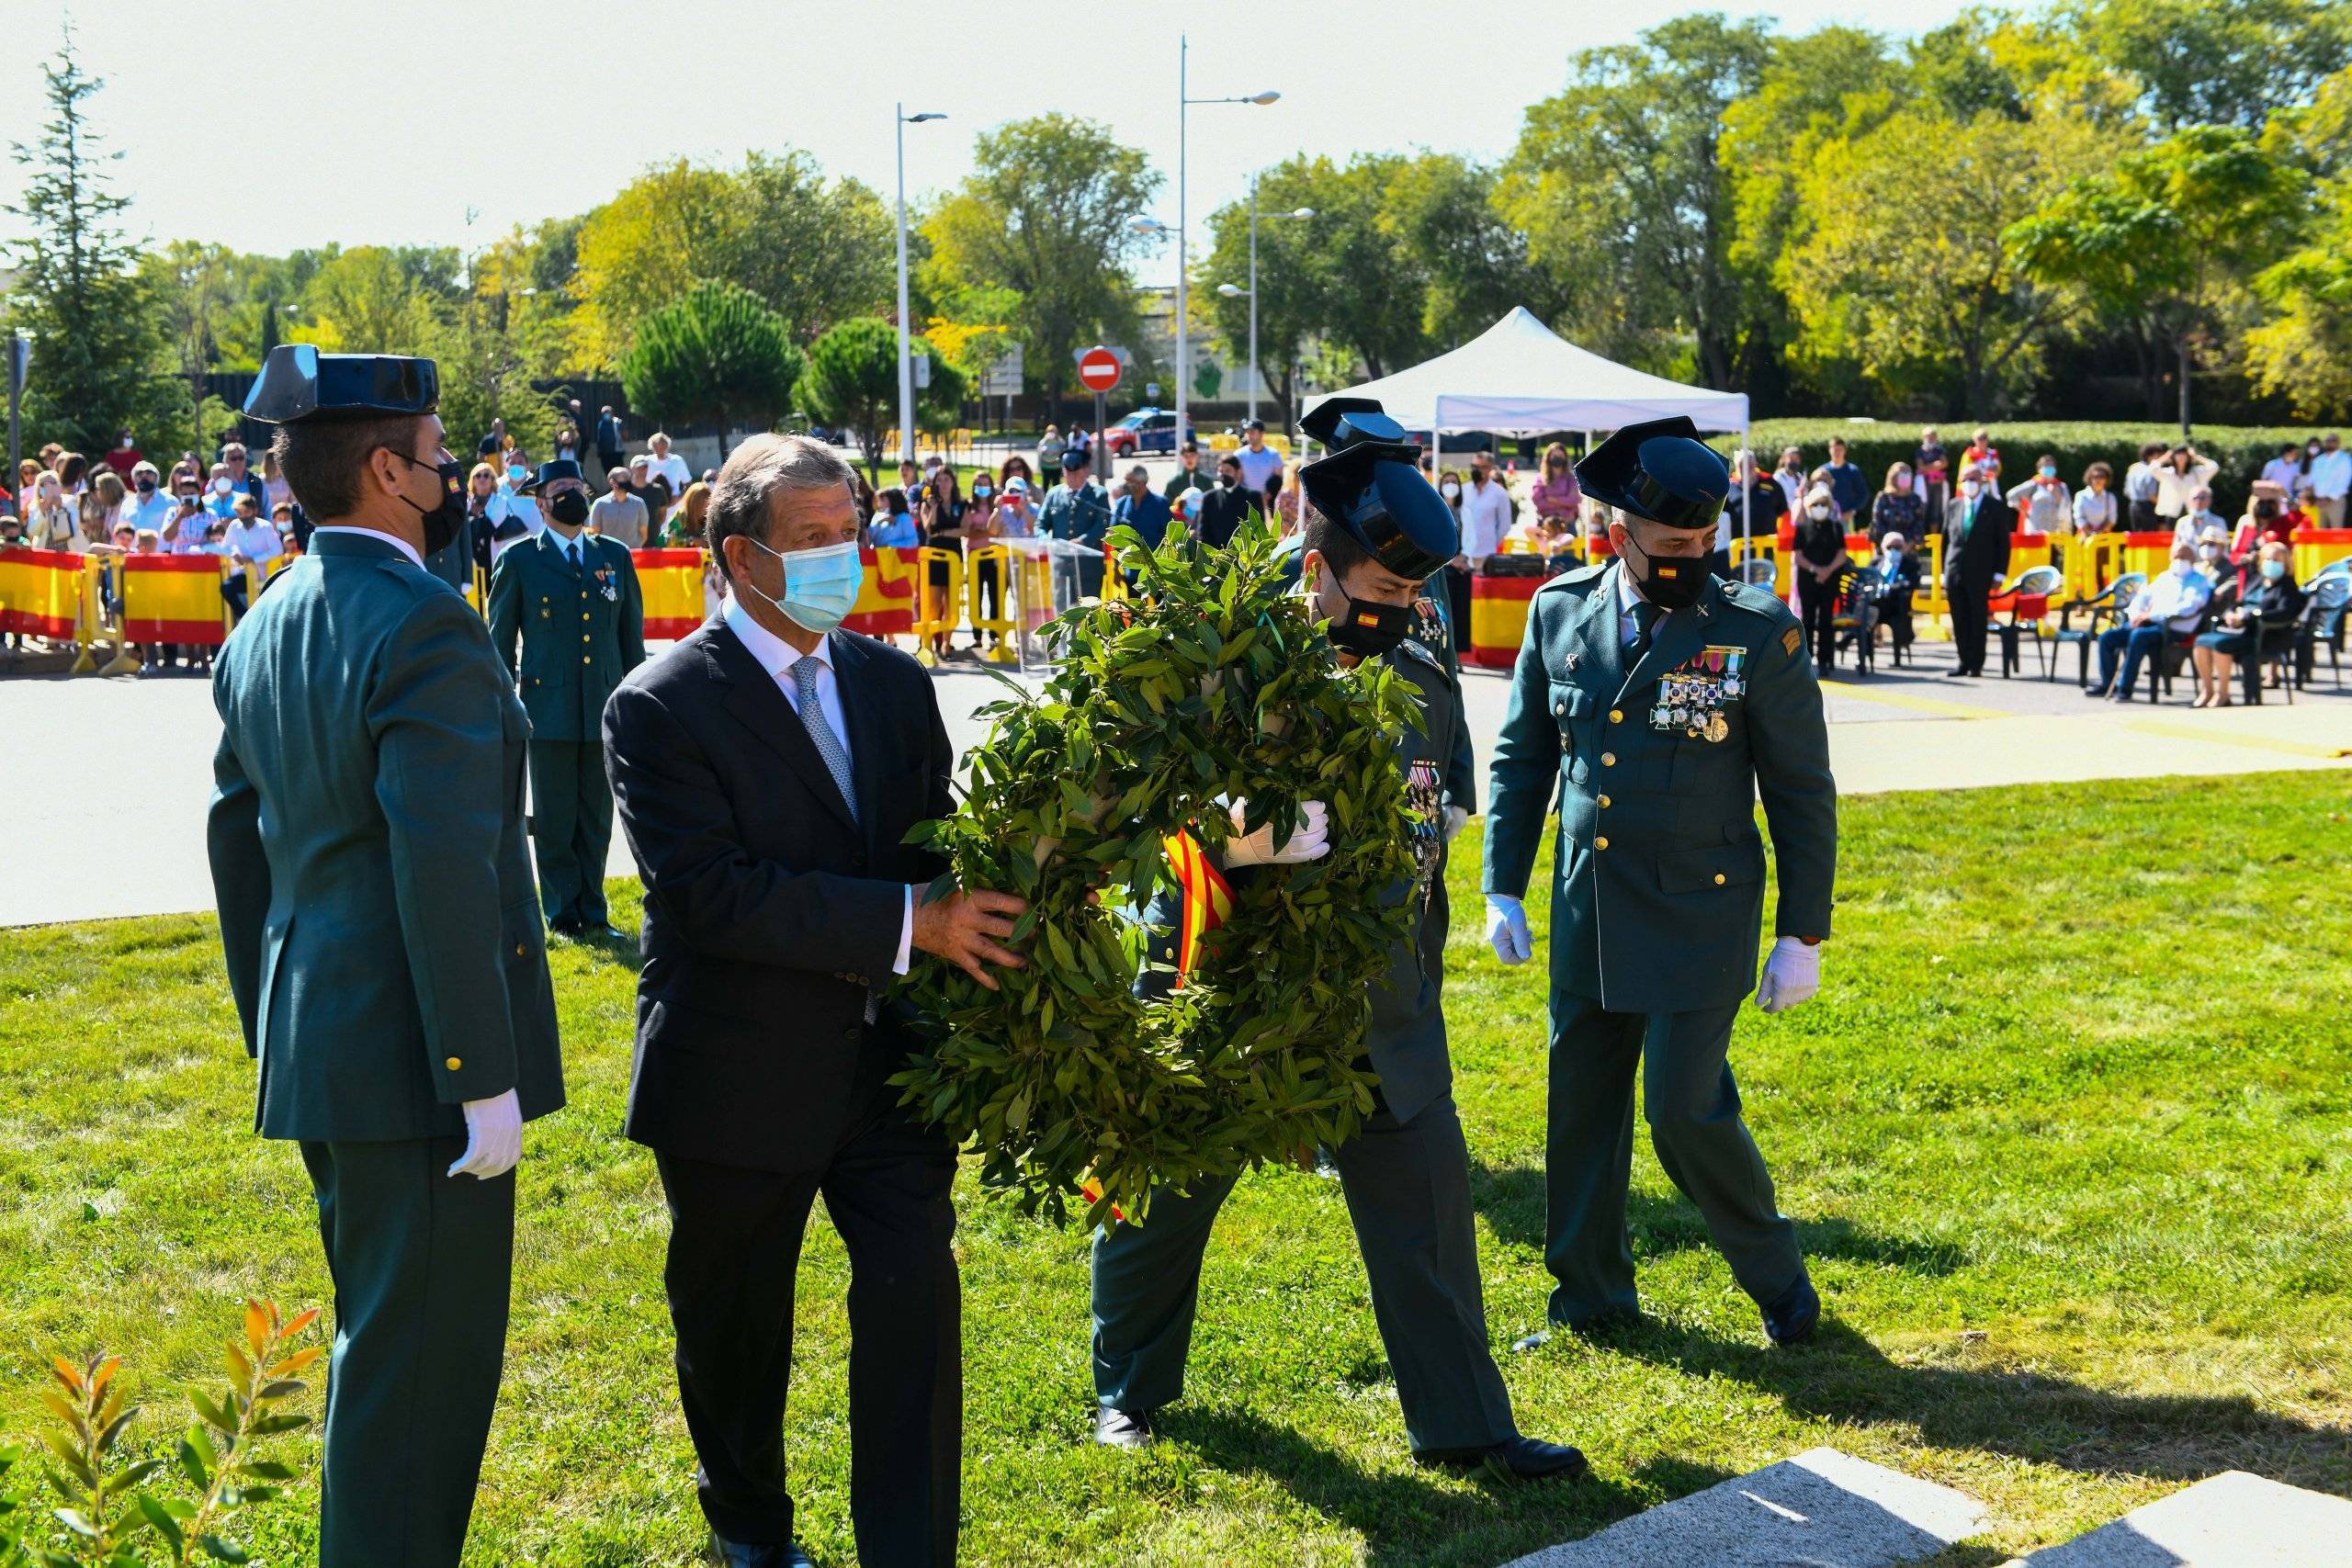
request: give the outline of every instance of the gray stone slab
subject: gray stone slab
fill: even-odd
[[[1648,1510],[1591,1536],[1523,1557],[1506,1568],[1885,1568],[1926,1559],[1985,1529],[1985,1513],[1975,1500],[1951,1488],[1914,1478],[1824,1446]]]
[[[2226,1472],[2151,1503],[2065,1543],[2034,1553],[2024,1561],[2033,1568],[2345,1568],[2352,1563],[2352,1501],[2301,1489],[2241,1472]]]

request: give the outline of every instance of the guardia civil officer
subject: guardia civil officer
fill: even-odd
[[[526,719],[475,610],[422,565],[464,523],[463,468],[444,447],[434,361],[277,346],[244,405],[247,417],[278,425],[272,449],[298,499],[318,522],[308,554],[275,576],[216,660],[212,692],[223,723],[208,834],[226,966],[249,1050],[260,1059],[258,1131],[299,1143],[313,1188],[335,1297],[318,1557],[325,1568],[453,1568],[458,1562],[500,1377],[507,1315],[515,1181],[524,1122],[564,1103],[555,1012],[522,828]]]
[[[1724,464],[1682,417],[1623,427],[1577,466],[1583,492],[1620,510],[1609,531],[1616,559],[1551,580],[1534,597],[1491,771],[1484,873],[1492,944],[1506,964],[1526,961],[1532,947],[1521,900],[1555,791],[1560,813],[1552,897],[1546,1265],[1555,1277],[1550,1322],[1580,1331],[1639,1312],[1625,1222],[1637,1062],[1654,1146],[1668,1176],[1695,1203],[1775,1344],[1794,1344],[1813,1333],[1820,1311],[1790,1222],[1778,1213],[1770,1178],[1745,1125],[1726,1054],[1736,1010],[1756,976],[1766,861],[1752,808],[1760,793],[1779,872],[1776,940],[1755,993],[1759,1008],[1776,1012],[1815,994],[1818,943],[1829,933],[1837,810],[1819,691],[1798,621],[1768,590],[1713,577],[1704,564],[1730,482]]]
[[[644,660],[642,599],[630,551],[619,542],[583,533],[591,501],[578,465],[568,457],[542,464],[522,490],[537,495],[548,525],[536,539],[501,553],[493,568],[488,615],[492,639],[530,716],[531,829],[542,904],[550,931],[572,937],[617,938],[608,922],[604,876],[612,833],[613,798],[605,766],[601,720],[605,703],[625,676]]]
[[[1587,1466],[1577,1450],[1520,1435],[1488,1345],[1463,1130],[1453,1100],[1430,898],[1443,858],[1442,795],[1463,722],[1459,697],[1442,659],[1415,634],[1426,581],[1457,549],[1452,514],[1412,467],[1419,451],[1374,400],[1329,399],[1304,423],[1330,454],[1304,468],[1303,582],[1343,665],[1384,660],[1419,696],[1428,728],[1395,738],[1408,801],[1419,812],[1416,877],[1395,895],[1410,903],[1412,929],[1392,947],[1385,983],[1374,987],[1365,1049],[1379,1080],[1374,1109],[1359,1135],[1332,1151],[1369,1279],[1373,1311],[1394,1371],[1408,1440],[1417,1461],[1448,1468],[1497,1468],[1521,1478],[1578,1475]],[[1151,1441],[1153,1414],[1180,1396],[1207,1237],[1232,1180],[1203,1179],[1187,1194],[1156,1193],[1145,1225],[1114,1223],[1096,1235],[1091,1268],[1097,1441],[1127,1449]],[[1298,863],[1328,853],[1328,812],[1309,800],[1301,831],[1278,846],[1269,827],[1224,844],[1224,864],[1237,880],[1265,874],[1246,867]],[[1166,986],[1167,973],[1154,970],[1137,987],[1147,995]],[[1159,902],[1146,919],[1164,930],[1170,911]]]

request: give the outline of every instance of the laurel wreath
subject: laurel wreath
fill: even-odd
[[[1408,929],[1412,812],[1394,758],[1396,739],[1422,717],[1410,684],[1377,660],[1342,671],[1277,558],[1273,536],[1253,525],[1219,551],[1172,538],[1155,552],[1125,527],[1110,536],[1136,585],[1129,600],[1072,609],[1046,628],[1057,662],[1043,692],[988,705],[989,738],[969,756],[970,783],[960,812],[910,833],[946,857],[945,885],[1009,890],[1030,901],[1013,933],[1028,966],[994,972],[1002,988],[992,992],[950,964],[926,959],[908,976],[923,1046],[896,1082],[911,1108],[981,1153],[981,1180],[1061,1221],[1082,1186],[1091,1224],[1116,1209],[1140,1224],[1155,1188],[1177,1189],[1351,1137],[1373,1107],[1374,1079],[1362,1052],[1371,992]],[[1146,961],[1147,932],[1131,913],[1172,882],[1163,840],[1187,829],[1212,850],[1233,833],[1227,802],[1247,800],[1246,831],[1271,820],[1285,837],[1309,797],[1328,804],[1331,851],[1323,860],[1239,878],[1230,916],[1205,938],[1189,977],[1163,1000],[1138,1000],[1129,988]]]

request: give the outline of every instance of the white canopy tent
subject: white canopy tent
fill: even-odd
[[[1702,430],[1740,432],[1743,450],[1747,444],[1748,398],[1744,394],[1686,386],[1615,363],[1566,341],[1523,307],[1518,307],[1471,342],[1410,368],[1324,396],[1374,398],[1408,430],[1430,430],[1433,439],[1445,431],[1481,430],[1523,435],[1551,432],[1608,430],[1647,420],[1686,414]],[[1747,496],[1742,491],[1741,535],[1747,534]]]

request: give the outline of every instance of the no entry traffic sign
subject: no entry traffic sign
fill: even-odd
[[[1121,361],[1108,349],[1098,345],[1089,350],[1080,357],[1078,367],[1079,378],[1085,387],[1096,392],[1106,392],[1117,384],[1121,375]]]

